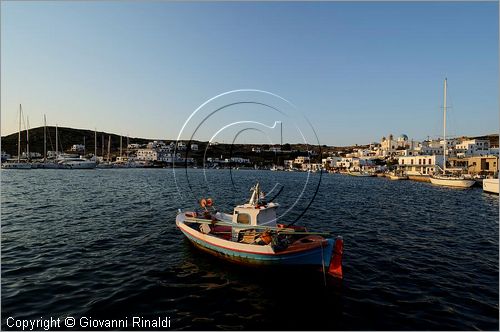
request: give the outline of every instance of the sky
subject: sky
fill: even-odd
[[[256,89],[276,94],[256,93],[251,96],[244,92],[207,103],[180,135],[182,139],[190,136],[197,124],[203,123],[202,130],[196,131],[195,139],[208,140],[223,127],[235,121],[257,121],[269,127],[276,121],[283,121],[285,141],[302,141],[296,126],[313,128],[319,143],[336,146],[375,142],[392,133],[397,137],[403,133],[416,141],[442,134],[443,79],[448,77],[448,135],[480,135],[499,132],[498,59],[498,2],[374,2],[313,2],[308,3],[216,2],[212,3],[146,2],[21,2],[1,1],[1,135],[17,132],[17,112],[21,103],[31,128],[43,125],[43,113],[47,116],[47,124],[111,132],[136,137],[175,139],[192,113],[201,105],[213,97],[235,89]],[[240,143],[266,143],[262,130],[246,130],[237,138]],[[237,101],[257,101],[262,104],[234,104],[204,123],[201,113],[209,114],[218,107]],[[288,113],[288,107],[295,112],[294,124],[281,118],[275,109]],[[216,134],[215,140],[227,142],[234,139],[234,131]],[[274,130],[271,141],[279,141]]]

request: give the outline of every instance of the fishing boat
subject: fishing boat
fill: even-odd
[[[348,174],[352,176],[363,177],[371,177],[376,176],[374,175],[376,174],[365,171],[350,171],[349,169]]]
[[[404,180],[408,179],[408,176],[402,171],[394,170],[396,171],[389,172],[387,175],[387,177],[391,180]]]
[[[323,272],[337,278],[342,278],[342,265],[343,243],[342,237],[330,238],[323,237],[326,233],[307,232],[306,227],[278,224],[276,214],[279,204],[272,202],[266,202],[258,183],[252,189],[252,194],[248,203],[236,206],[232,214],[217,212],[214,207],[212,199],[201,199],[202,211],[185,212],[179,211],[176,218],[176,225],[191,243],[200,249],[213,255],[234,263],[252,266],[294,266],[322,268]]]
[[[468,188],[472,187],[475,183],[474,179],[467,178],[463,175],[459,173],[447,173],[446,166],[447,143],[446,136],[446,120],[447,98],[447,80],[445,77],[444,84],[444,93],[443,116],[443,142],[444,140],[443,149],[443,164],[442,173],[433,175],[430,178],[431,183],[435,185],[451,187],[460,188]]]
[[[483,190],[484,192],[493,193],[499,194],[499,179],[497,178],[484,178],[482,182]]]

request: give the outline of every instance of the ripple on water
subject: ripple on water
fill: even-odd
[[[132,169],[60,172],[56,170],[2,171],[2,317],[32,318],[70,315],[103,318],[171,316],[174,329],[255,329],[304,330],[327,329],[358,330],[403,329],[498,330],[498,196],[484,194],[480,189],[457,191],[409,181],[394,182],[381,178],[360,178],[323,174],[319,193],[301,220],[312,230],[330,231],[343,236],[345,241],[344,269],[345,277],[342,283],[330,281],[325,288],[321,273],[292,270],[253,270],[231,265],[197,251],[185,241],[174,225],[176,209],[195,204],[196,197],[212,196],[221,211],[229,211],[234,204],[247,198],[248,189],[257,178],[264,188],[272,188],[277,181],[285,187],[277,200],[286,212],[301,191],[306,173],[247,171],[233,172],[234,189],[227,171],[207,170],[208,185],[204,184],[203,170],[189,170],[189,184],[183,171],[174,177],[171,170]],[[320,176],[311,173],[307,188],[296,206],[306,208]],[[292,210],[283,221],[293,221],[301,212]],[[183,188],[184,201],[179,198],[176,187]],[[190,196],[189,186],[196,188],[195,196]]]

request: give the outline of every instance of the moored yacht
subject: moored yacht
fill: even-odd
[[[96,168],[96,162],[91,160],[86,159],[84,158],[66,154],[61,154],[57,159],[59,167],[57,168],[70,169],[92,169]]]
[[[472,187],[475,183],[474,179],[467,178],[461,174],[453,174],[447,173],[446,168],[447,140],[446,142],[446,119],[447,97],[447,80],[445,77],[444,84],[444,93],[443,116],[443,142],[444,140],[443,149],[443,170],[442,174],[436,174],[431,176],[430,179],[431,183],[435,185],[452,187],[459,188],[468,188]]]

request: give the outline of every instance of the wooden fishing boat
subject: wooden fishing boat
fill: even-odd
[[[387,177],[391,180],[407,180],[408,178],[408,176],[402,171],[394,170],[396,171],[389,172],[387,175]]]
[[[342,278],[342,267],[343,239],[339,236],[332,238],[324,237],[325,233],[308,232],[305,227],[279,224],[276,223],[276,211],[280,204],[265,201],[257,184],[252,190],[252,195],[248,203],[236,206],[232,214],[217,212],[213,207],[212,199],[201,199],[202,210],[193,212],[179,212],[176,218],[176,225],[187,238],[191,242],[200,249],[213,255],[234,263],[255,266],[279,266],[283,265],[321,268],[324,272],[337,278]]]

